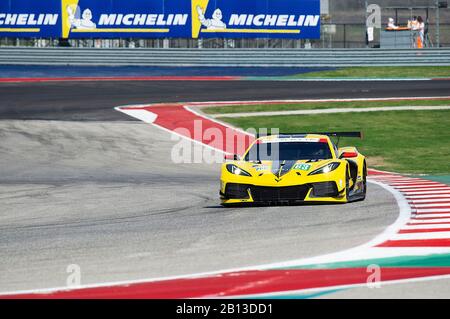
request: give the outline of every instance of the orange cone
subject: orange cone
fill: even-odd
[[[422,40],[420,36],[418,36],[417,39],[417,48],[421,49],[423,48],[423,44]]]

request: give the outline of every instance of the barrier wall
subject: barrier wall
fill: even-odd
[[[76,48],[24,48],[2,47],[0,51],[0,65],[94,65],[117,66],[182,66],[203,67],[207,66],[214,67],[336,67],[359,66],[425,66],[430,65],[437,66],[450,65],[450,49],[429,49],[417,50],[407,49],[403,50],[361,49],[310,50],[300,49],[137,49],[98,49]]]

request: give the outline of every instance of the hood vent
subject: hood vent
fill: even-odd
[[[272,163],[272,167],[271,171],[275,176],[280,177],[281,177],[290,171],[297,161],[293,160],[289,161],[275,161]]]

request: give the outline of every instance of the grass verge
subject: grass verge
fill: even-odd
[[[208,114],[225,114],[247,112],[283,111],[292,110],[324,109],[333,108],[362,108],[377,107],[400,106],[439,106],[450,105],[450,99],[443,100],[418,100],[384,101],[363,101],[341,102],[323,102],[301,103],[273,104],[240,105],[202,108],[202,111]]]
[[[370,78],[444,78],[450,78],[450,66],[434,66],[412,67],[406,66],[404,67],[351,67],[328,71],[323,71],[294,75],[293,78]]]
[[[369,166],[375,168],[403,173],[430,174],[435,174],[439,173],[446,174],[450,173],[450,111],[393,111],[389,112],[358,113],[348,114],[332,114],[289,116],[257,117],[245,118],[228,118],[224,117],[220,119],[242,128],[279,128],[282,133],[317,131],[343,131],[360,130],[364,132],[365,140],[342,138],[339,146],[354,145],[368,157]]]

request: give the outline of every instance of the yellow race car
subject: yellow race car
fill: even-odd
[[[348,147],[338,148],[329,137],[355,137],[362,138],[362,132],[332,132],[328,133],[304,133],[286,134],[258,137],[240,159],[236,154],[232,158],[227,157],[221,168],[221,180],[220,199],[223,206],[250,204],[276,205],[320,202],[343,203],[365,199],[367,186],[367,168],[365,156],[359,153],[355,147]]]

